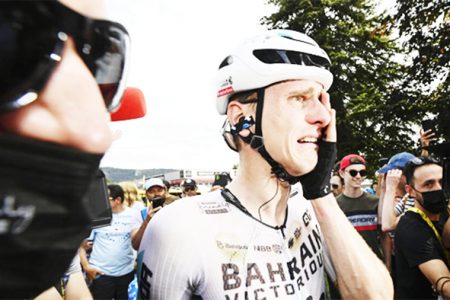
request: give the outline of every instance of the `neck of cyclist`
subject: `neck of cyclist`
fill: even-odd
[[[280,182],[271,172],[270,166],[265,161],[263,162],[256,158],[257,161],[251,160],[241,160],[238,175],[228,186],[230,190],[238,199],[245,208],[249,211],[251,215],[265,223],[272,226],[278,226],[284,224],[288,197],[289,199],[290,186],[286,183]]]

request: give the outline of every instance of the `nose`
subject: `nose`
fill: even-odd
[[[331,116],[330,113],[323,104],[320,100],[320,98],[318,98],[313,101],[311,101],[310,106],[307,112],[306,119],[307,122],[311,124],[319,125],[320,129],[325,127],[329,124],[331,120]]]

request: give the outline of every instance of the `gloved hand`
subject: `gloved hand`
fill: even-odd
[[[300,183],[302,184],[304,197],[308,200],[312,200],[323,197],[328,194],[331,193],[330,182],[333,167],[336,160],[337,154],[336,142],[319,141],[318,161],[314,169],[309,173],[300,177]]]

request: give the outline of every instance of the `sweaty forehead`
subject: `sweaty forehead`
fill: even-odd
[[[57,0],[62,3],[68,7],[86,16],[93,18],[108,19],[108,16],[106,6],[106,1],[102,0]]]

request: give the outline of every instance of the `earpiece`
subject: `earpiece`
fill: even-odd
[[[248,129],[255,124],[255,122],[252,116],[242,116],[236,124],[231,126],[231,131],[233,134],[237,134],[241,131],[245,129]]]

